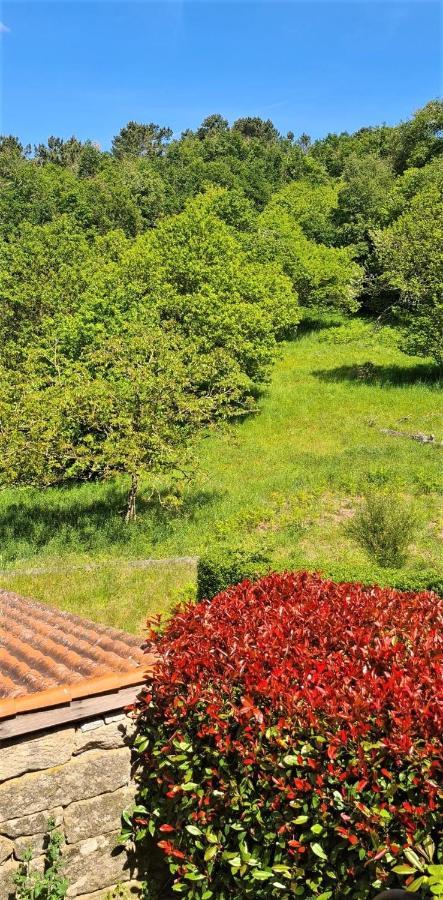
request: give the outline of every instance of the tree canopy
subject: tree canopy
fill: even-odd
[[[53,136],[32,150],[13,135],[0,136],[0,479],[5,483],[47,485],[126,474],[131,481],[127,517],[134,517],[137,486],[144,478],[151,486],[161,473],[178,480],[187,473],[197,430],[252,411],[269,377],[279,341],[293,337],[301,317],[323,310],[381,316],[400,325],[404,349],[443,362],[443,205],[443,103],[434,99],[406,122],[334,135],[313,142],[306,133],[281,135],[273,123],[255,116],[238,118],[232,125],[218,112],[206,117],[198,128],[176,138],[168,126],[130,121],[114,138],[109,153],[91,141]]]

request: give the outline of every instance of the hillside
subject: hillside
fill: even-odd
[[[412,499],[420,524],[405,567],[409,572],[438,568],[441,564],[443,537],[443,448],[381,433],[381,429],[434,434],[437,442],[443,440],[443,407],[437,370],[423,361],[399,352],[395,333],[358,319],[305,332],[298,339],[283,345],[268,389],[260,403],[259,412],[242,423],[202,438],[199,448],[199,471],[185,495],[182,507],[173,513],[143,496],[138,522],[124,527],[121,520],[126,485],[120,482],[41,491],[30,489],[7,489],[1,493],[1,509],[3,566],[18,572],[39,566],[62,570],[60,574],[2,575],[2,584],[115,624],[139,626],[146,607],[152,612],[191,590],[193,566],[174,567],[170,574],[138,571],[130,577],[125,567],[117,578],[115,559],[197,555],[217,545],[267,548],[276,567],[309,567],[340,577],[389,582],[390,575],[375,564],[347,533],[347,524],[362,496],[373,487]],[[65,576],[65,566],[106,559],[110,562],[95,573],[74,569]]]

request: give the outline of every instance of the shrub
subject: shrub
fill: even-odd
[[[197,566],[197,600],[214,597],[218,593],[230,586],[237,584],[245,579],[255,580],[270,569],[270,560],[266,553],[258,550],[254,552],[240,549],[230,551],[224,548],[214,550],[200,557]]]
[[[230,898],[371,898],[382,885],[392,885],[415,877],[392,872],[405,850],[437,832],[438,778],[442,768],[441,649],[442,603],[431,593],[413,594],[324,580],[318,575],[295,573],[269,576],[228,589],[211,600],[180,609],[161,632],[153,627],[147,646],[159,654],[159,665],[138,701],[136,738],[138,795],[130,832],[138,843],[153,837],[164,853],[171,873],[174,891],[188,898],[226,900]]]
[[[348,526],[349,532],[380,565],[396,567],[400,566],[404,563],[408,547],[416,530],[417,522],[411,505],[406,503],[400,498],[390,494],[376,493],[369,493]]]
[[[398,590],[418,593],[423,591],[435,593],[443,597],[443,572],[423,568],[399,571],[398,569],[389,569],[385,567],[381,570],[370,566],[366,569],[359,566],[357,574],[354,566],[344,565],[339,563],[335,565],[330,565],[324,575],[337,581],[347,581],[357,576],[359,581],[365,585],[371,585],[375,583],[380,586],[387,586]]]

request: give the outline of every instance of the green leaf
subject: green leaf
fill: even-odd
[[[192,835],[194,836],[198,836],[202,835],[202,832],[197,826],[193,825],[186,825],[185,827],[188,832]]]
[[[298,759],[296,756],[292,755],[288,755],[283,758],[283,760],[284,764],[288,766],[293,766],[298,764]]]
[[[413,893],[417,892],[423,883],[427,881],[426,877],[425,876],[421,876],[416,879],[406,888],[407,892],[409,892]]]
[[[270,879],[273,875],[272,870],[254,869],[251,874],[254,880],[265,881]]]
[[[423,871],[424,869],[422,862],[416,853],[412,849],[408,848],[404,850],[404,855],[414,868],[416,870]]]
[[[311,849],[313,853],[317,856],[322,859],[327,860],[327,856],[321,845],[317,843],[313,843],[312,845],[311,843]]]
[[[284,874],[290,876],[290,869],[287,865],[281,864],[276,864],[272,866],[273,871],[280,874]]]
[[[216,835],[209,829],[205,832],[206,839],[211,843],[218,843],[218,839]]]
[[[299,824],[304,824],[308,821],[309,817],[305,815],[301,815],[294,819],[294,824],[298,825]]]
[[[218,849],[217,845],[211,844],[206,850],[204,856],[204,861],[208,861],[214,857],[217,853]]]

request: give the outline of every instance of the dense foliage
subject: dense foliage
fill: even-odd
[[[147,646],[159,655],[159,666],[137,705],[138,799],[132,818],[132,834],[139,843],[152,836],[166,857],[175,891],[189,898],[269,897],[369,898],[383,885],[428,885],[430,894],[439,893],[438,852],[431,843],[438,840],[442,754],[442,686],[441,653],[442,601],[432,593],[413,594],[321,580],[319,576],[302,573],[266,576],[254,584],[246,581],[212,599],[179,610],[162,631],[153,626]]]
[[[395,127],[365,128],[354,134],[329,135],[313,144],[308,136],[280,135],[271,121],[250,116],[239,119],[231,125],[218,114],[207,117],[198,129],[173,140],[170,128],[153,123],[129,122],[115,137],[108,153],[93,143],[53,136],[32,150],[12,135],[0,137],[0,477],[3,482],[38,486],[104,478],[122,472],[131,477],[132,493],[141,476],[151,481],[162,471],[179,477],[189,471],[190,438],[200,427],[250,412],[269,374],[279,340],[293,336],[301,316],[328,310],[351,313],[363,306],[366,312],[402,324],[406,350],[442,361],[442,284],[441,217],[443,104],[432,100],[409,121]]]

